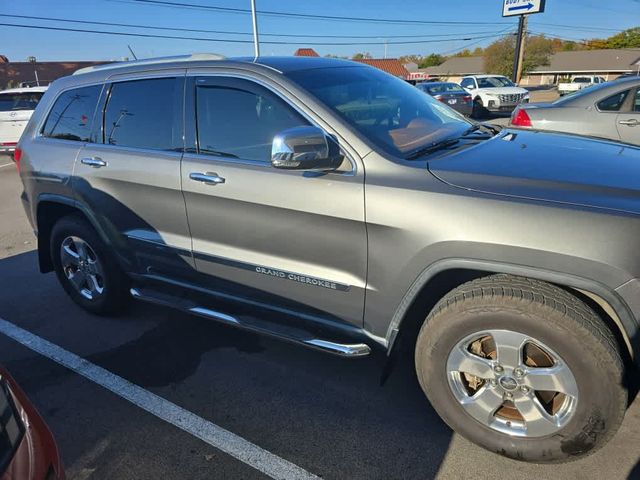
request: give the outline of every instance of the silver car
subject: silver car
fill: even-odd
[[[593,86],[557,100],[551,103],[543,103],[522,105],[513,112],[510,122],[511,126],[563,132],[615,140],[640,146],[640,77],[630,78]]]
[[[92,67],[53,82],[38,105],[13,154],[24,186],[21,199],[38,240],[37,262],[42,273],[54,271],[67,295],[87,311],[105,315],[125,308],[131,298],[175,308],[214,321],[347,358],[386,358],[385,377],[395,362],[413,353],[416,377],[437,412],[456,431],[495,453],[532,462],[564,462],[592,452],[609,441],[621,423],[630,394],[626,379],[640,366],[640,259],[636,251],[640,229],[640,148],[573,136],[508,129],[500,131],[470,121],[404,81],[370,66],[337,59],[305,57],[227,58],[202,54]],[[343,366],[334,363],[330,375],[340,378]]]

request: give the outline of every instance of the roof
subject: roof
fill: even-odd
[[[634,66],[640,59],[640,49],[605,49],[601,50],[591,50],[558,52],[551,57],[549,65],[538,67],[530,73],[559,73],[614,72],[628,72],[634,70]]]
[[[395,76],[403,78],[407,78],[409,76],[409,72],[398,59],[354,59],[355,62],[364,63],[382,70]]]
[[[81,68],[100,64],[108,62],[66,61],[58,62],[18,62],[0,63],[0,88],[16,87],[22,83],[35,83],[35,72],[37,72],[39,82],[42,84],[47,84],[61,77],[70,75],[75,71]]]
[[[34,87],[27,87],[13,88],[4,90],[0,90],[0,94],[15,93],[41,92],[42,92],[46,91],[48,87],[47,86],[43,87],[39,87],[38,86]]]
[[[481,56],[471,56],[469,57],[453,57],[448,59],[440,65],[436,66],[428,67],[422,70],[430,75],[468,75],[485,73],[484,68],[484,58]]]
[[[310,48],[299,48],[295,51],[294,56],[296,56],[315,57],[319,57],[319,55],[314,49]]]

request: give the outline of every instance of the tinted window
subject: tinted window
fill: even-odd
[[[199,153],[266,162],[270,162],[272,142],[275,135],[286,129],[309,124],[306,120],[280,99],[272,95],[254,93],[246,90],[220,86],[206,85],[198,85],[196,92],[196,109]]]
[[[23,93],[4,93],[0,94],[0,112],[23,110],[34,110],[44,92],[25,92]]]
[[[638,112],[640,112],[640,90],[637,90],[636,93],[634,102],[633,111]]]
[[[592,83],[592,82],[591,78],[587,77],[577,77],[572,81],[575,83]]]
[[[485,77],[478,79],[479,88],[493,88],[508,87],[515,86],[510,80],[505,77]]]
[[[427,87],[427,91],[433,95],[439,94],[454,93],[459,93],[464,92],[464,89],[460,86],[456,84],[452,83],[445,84],[438,84],[433,86]]]
[[[617,93],[602,100],[597,104],[599,110],[604,111],[619,111],[626,98],[629,93],[629,90]]]
[[[104,144],[160,150],[174,150],[174,117],[176,113],[178,98],[178,81],[174,78],[165,78],[113,83],[104,116]]]
[[[461,81],[461,86],[465,88],[472,88],[474,87],[474,83],[473,79],[465,79]]]
[[[376,145],[393,155],[411,157],[415,152],[432,143],[461,134],[469,128],[470,124],[459,114],[443,105],[432,97],[424,94],[406,82],[374,68],[368,67],[337,67],[322,69],[298,70],[290,72],[287,75],[316,97]]]
[[[92,120],[98,99],[101,90],[101,86],[90,86],[66,91],[59,96],[50,112],[43,129],[43,135],[47,137],[79,141],[89,141]]]

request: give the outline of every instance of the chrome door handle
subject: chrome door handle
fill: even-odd
[[[88,158],[83,158],[81,159],[81,163],[87,165],[97,168],[103,167],[107,165],[107,162],[98,157],[86,157]]]
[[[209,172],[204,173],[192,172],[189,177],[192,180],[215,186],[216,185],[225,183],[225,178],[218,176],[217,173]]]
[[[620,119],[619,124],[629,126],[636,126],[640,124],[640,123],[638,120],[634,119],[631,119],[627,120],[621,120]]]

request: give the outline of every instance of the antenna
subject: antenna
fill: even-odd
[[[134,52],[131,46],[129,45],[127,45],[128,48],[130,52],[135,60],[138,60],[138,58]]]
[[[254,42],[254,48],[255,58],[257,59],[260,55],[259,42],[258,33],[257,18],[255,0],[251,0],[252,22],[253,26]]]

